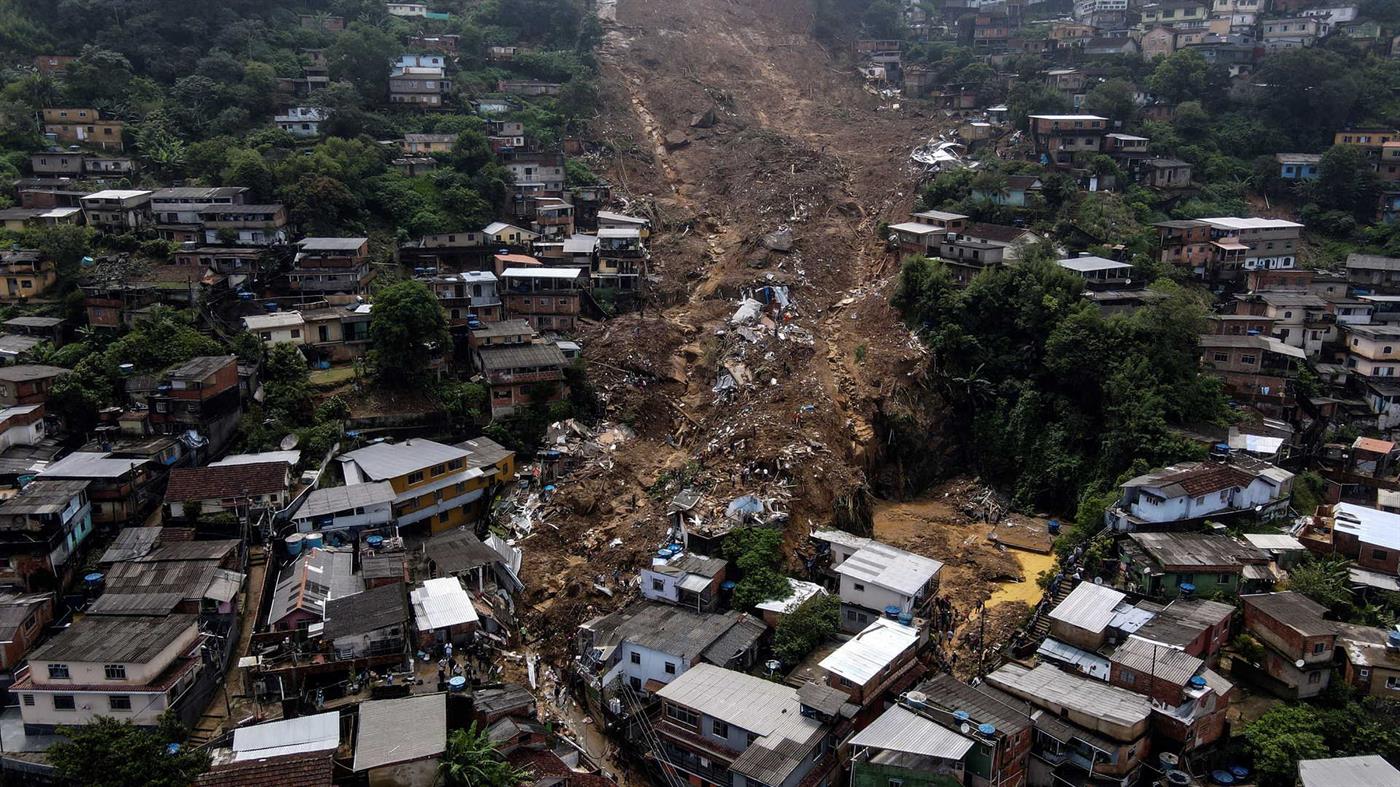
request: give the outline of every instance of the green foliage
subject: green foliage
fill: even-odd
[[[1325,209],[1349,213],[1361,221],[1368,221],[1375,213],[1377,201],[1383,188],[1364,149],[1351,145],[1337,145],[1330,148],[1322,155],[1316,179],[1306,184],[1304,191],[1309,198]],[[1332,234],[1350,234],[1350,232],[1337,232]]]
[[[783,560],[783,536],[780,530],[769,528],[746,527],[733,530],[726,538],[724,544],[724,554],[743,573],[735,586],[732,598],[732,606],[736,609],[747,609],[766,600],[786,597],[791,590],[786,578],[780,571]]]
[[[1295,782],[1297,760],[1368,754],[1378,754],[1393,762],[1400,761],[1400,707],[1383,699],[1369,697],[1359,700],[1352,696],[1349,688],[1335,683],[1318,703],[1276,703],[1261,717],[1245,726],[1243,734],[1246,749],[1254,759],[1255,770],[1263,787],[1291,787]]]
[[[1350,562],[1341,557],[1316,557],[1310,555],[1289,572],[1286,588],[1303,594],[1345,617],[1349,616],[1354,601],[1349,574]]]
[[[773,655],[786,665],[793,665],[798,663],[824,640],[835,634],[839,627],[840,617],[840,597],[824,594],[820,594],[810,598],[793,611],[785,615],[776,629],[773,644]]]
[[[1174,432],[1171,424],[1220,418],[1225,410],[1217,381],[1197,374],[1197,339],[1204,327],[1206,308],[1196,295],[1164,280],[1152,285],[1166,297],[1132,314],[1105,318],[1081,296],[1081,281],[1033,253],[1015,268],[988,270],[960,291],[940,263],[926,260],[906,261],[895,303],[932,351],[932,370],[951,409],[967,415],[951,425],[967,455],[985,478],[1012,485],[1019,503],[1064,511],[1075,505],[1074,491],[1093,482],[1106,483],[1140,458],[1156,466],[1196,454],[1200,450]]]
[[[135,726],[129,721],[100,716],[89,724],[60,730],[63,739],[48,749],[47,756],[62,781],[96,787],[185,787],[209,767],[210,756],[202,749],[184,746],[175,754],[167,753],[167,744],[184,740],[184,731],[168,711],[161,719],[159,728],[153,730]]]
[[[486,730],[473,722],[469,728],[455,730],[449,735],[446,749],[438,769],[448,787],[513,787],[528,780],[529,774],[526,770],[514,767],[504,760],[497,751]]]
[[[380,382],[392,386],[404,386],[423,378],[432,359],[452,346],[444,314],[436,298],[425,285],[417,281],[405,281],[391,285],[378,293],[371,319],[370,330]]]
[[[1292,497],[1292,508],[1304,516],[1312,516],[1325,497],[1326,480],[1314,470],[1308,470],[1297,475],[1294,479]]]
[[[1181,49],[1158,61],[1152,73],[1146,81],[1147,88],[1154,95],[1172,104],[1178,104],[1184,101],[1199,101],[1213,104],[1221,98],[1220,89],[1225,80],[1223,69],[1217,66],[1212,66],[1197,52],[1191,49]]]

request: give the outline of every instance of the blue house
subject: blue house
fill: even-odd
[[[996,192],[973,188],[969,195],[976,201],[989,202],[995,205],[1013,207],[1026,207],[1030,204],[1032,195],[1038,193],[1042,185],[1040,179],[1031,175],[1011,175],[1006,178],[1006,188]]]
[[[1321,154],[1280,153],[1275,156],[1280,168],[1280,177],[1286,180],[1298,181],[1303,180],[1311,180],[1318,177],[1318,167],[1321,158]]]

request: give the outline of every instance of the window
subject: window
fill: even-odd
[[[23,705],[31,707],[35,706],[35,700],[33,694],[23,694],[22,699]]]
[[[858,583],[853,583],[853,587],[855,591],[860,592],[864,592],[865,588],[864,584]]]
[[[1320,642],[1314,644],[1312,651],[1315,654],[1320,654],[1324,652],[1326,648],[1325,643]]]
[[[1316,671],[1309,674],[1308,679],[1308,684],[1316,684],[1320,683],[1322,675],[1321,671]]]
[[[1124,669],[1120,671],[1120,678],[1124,684],[1134,685],[1136,680],[1136,673],[1130,670]]]
[[[131,711],[131,700],[129,696],[123,695],[109,695],[108,699],[109,709],[113,711]]]
[[[642,689],[642,683],[640,678],[634,676],[629,679],[630,686],[633,690],[640,692]]]
[[[1219,362],[1228,362],[1229,358],[1228,353],[1217,352],[1213,354],[1214,361]]]
[[[849,688],[855,685],[852,681],[844,677],[838,677],[838,681],[841,686]]]
[[[445,471],[445,464],[439,464],[431,467],[431,476],[437,476],[443,474]]]
[[[105,678],[109,680],[126,680],[126,666],[122,664],[109,664],[104,666],[104,670]]]
[[[453,459],[448,464],[448,468],[455,471],[462,469],[464,465],[464,461],[461,459]]]
[[[1198,506],[1204,505],[1204,496],[1194,498],[1194,504]]]
[[[846,617],[848,621],[856,621],[856,611],[852,609],[846,609]]]
[[[1358,675],[1360,679],[1365,679],[1369,678],[1370,672],[1369,668],[1360,668],[1358,671]]]
[[[1372,559],[1377,560],[1384,560],[1387,558],[1388,554],[1386,550],[1378,549],[1372,549]]]
[[[641,661],[640,654],[637,652],[631,652],[630,655],[630,662],[633,664],[640,665]]]
[[[887,783],[887,787],[903,787],[904,783],[903,779],[894,778],[890,778]]]
[[[1388,676],[1386,680],[1386,688],[1389,690],[1400,690],[1400,677],[1394,676]]]
[[[408,476],[408,484],[414,484],[419,483],[424,480],[424,475],[423,471],[413,471]]]
[[[727,739],[730,733],[729,725],[725,722],[718,719],[712,719],[711,724],[711,729],[712,733],[715,737]]]
[[[660,592],[664,590],[664,583],[661,579],[657,578],[653,578],[652,583],[652,590]]]
[[[75,710],[75,698],[71,695],[53,695],[53,703],[54,709],[58,711],[71,711]]]
[[[48,669],[49,679],[63,679],[65,680],[70,678],[70,674],[68,666],[63,664],[49,664]]]
[[[664,669],[665,673],[671,675],[675,675],[677,670],[675,663],[669,662],[665,662]]]
[[[301,338],[301,333],[300,329],[292,329],[290,333],[292,338]]]
[[[1257,356],[1250,354],[1242,355],[1240,359],[1242,364],[1251,365],[1255,364],[1257,361]]]
[[[1217,575],[1217,584],[1229,584],[1232,580],[1234,574],[1226,573],[1221,573]]]
[[[698,729],[699,725],[699,716],[692,710],[671,703],[667,703],[665,707],[665,712],[667,717],[679,724],[694,729]]]

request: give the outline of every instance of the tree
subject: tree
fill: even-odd
[[[451,347],[451,339],[442,309],[433,293],[421,282],[410,280],[391,285],[378,293],[371,316],[370,335],[381,382],[398,386],[422,379],[432,359]]]
[[[1308,197],[1324,208],[1348,212],[1359,220],[1369,222],[1374,215],[1381,190],[1380,182],[1364,149],[1354,145],[1337,145],[1330,148],[1322,155],[1318,168],[1318,177],[1307,184],[1305,191]]]
[[[784,616],[775,632],[773,646],[774,656],[786,665],[793,665],[799,662],[818,645],[838,631],[840,619],[840,597],[823,593],[808,599],[797,608]]]
[[[1181,49],[1169,55],[1158,62],[1146,82],[1148,90],[1156,97],[1174,105],[1189,100],[1203,100],[1209,96],[1208,88],[1211,84],[1210,75],[1210,64],[1196,51],[1189,49]]]
[[[1244,734],[1247,748],[1253,756],[1256,771],[1263,782],[1278,785],[1292,785],[1296,774],[1297,762],[1302,759],[1316,759],[1333,756],[1319,728],[1320,718],[1309,706],[1295,704],[1277,704],[1262,716],[1245,727]]]
[[[1348,561],[1338,557],[1310,557],[1290,571],[1286,589],[1301,593],[1331,609],[1344,614],[1349,611],[1353,603]]]
[[[91,228],[68,224],[57,224],[27,228],[22,236],[25,245],[38,250],[47,258],[54,260],[60,273],[66,276],[77,275],[81,259],[90,254],[94,232]]]
[[[744,527],[731,531],[724,541],[724,554],[742,571],[742,576],[735,586],[732,598],[733,606],[738,609],[746,609],[767,600],[785,598],[790,594],[790,587],[786,577],[779,572],[782,556],[782,531],[772,528]]]
[[[454,730],[450,735],[439,768],[447,785],[451,787],[513,787],[528,781],[529,773],[524,769],[516,768],[501,758],[485,729],[478,727],[474,721],[467,730]]]
[[[1083,108],[1086,112],[1103,116],[1122,123],[1126,126],[1134,122],[1137,108],[1136,99],[1136,89],[1132,83],[1124,79],[1111,79],[1094,86],[1085,97]]]
[[[161,717],[159,728],[153,730],[135,726],[130,721],[101,716],[82,726],[59,729],[66,739],[48,748],[48,758],[64,782],[98,787],[185,787],[209,767],[209,754],[201,749],[183,746],[173,752],[168,750],[169,744],[183,740],[184,732],[172,714],[168,712]]]
[[[867,35],[873,38],[884,39],[898,39],[903,37],[904,31],[901,7],[892,0],[872,0],[861,17],[862,24]]]

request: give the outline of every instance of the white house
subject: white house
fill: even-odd
[[[653,557],[651,565],[642,568],[640,575],[640,589],[644,598],[682,606],[699,611],[711,611],[718,603],[718,589],[725,575],[726,561],[688,553]]]
[[[943,565],[940,561],[924,557],[872,540],[835,566],[834,570],[840,577],[843,629],[852,633],[864,630],[870,623],[886,614],[919,617],[936,592],[938,577]]]
[[[243,319],[245,329],[257,336],[266,344],[289,343],[301,345],[306,343],[306,323],[300,311],[288,311],[261,315],[248,316]]]
[[[203,641],[195,615],[139,616],[87,615],[31,652],[27,670],[21,672],[11,690],[18,699],[27,734],[51,734],[56,727],[88,724],[99,716],[109,716],[152,728],[166,709],[182,710],[187,692],[195,683],[205,663],[200,653]]]
[[[313,137],[321,134],[320,125],[328,118],[327,110],[318,107],[296,106],[274,115],[274,123],[281,130],[298,137]]]
[[[426,4],[408,3],[386,3],[387,14],[400,17],[425,17],[428,12],[428,8]]]
[[[389,482],[371,482],[311,491],[291,519],[299,532],[324,531],[357,531],[361,529],[382,527],[393,521],[392,505],[396,495]]]
[[[746,614],[715,614],[694,612],[677,606],[646,603],[638,603],[608,615],[586,622],[579,627],[578,646],[582,665],[601,688],[618,679],[638,693],[652,693],[702,661],[724,667],[746,669],[756,662],[758,642],[767,628],[762,622]]]
[[[1120,531],[1132,531],[1143,525],[1162,524],[1251,511],[1267,519],[1273,509],[1285,505],[1291,494],[1293,474],[1269,464],[1244,457],[1232,457],[1229,462],[1191,462],[1178,464],[1137,477],[1124,484],[1119,502],[1106,512],[1106,524]]]

